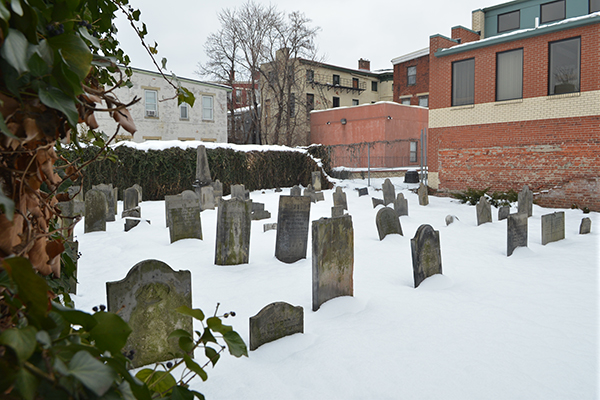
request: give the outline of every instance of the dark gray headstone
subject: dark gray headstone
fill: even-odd
[[[335,206],[331,207],[331,216],[332,218],[342,216],[344,215],[344,208],[341,206]]]
[[[172,207],[180,207],[182,201],[187,204],[197,203],[199,208],[200,206],[199,198],[195,192],[190,190],[187,190],[177,195],[165,195],[165,206],[166,226],[169,227],[170,225],[170,219],[168,210]]]
[[[190,191],[190,195],[182,195],[175,199],[170,199],[169,205],[167,210],[169,223],[170,243],[173,243],[179,240],[186,239],[198,239],[202,240],[201,213],[200,205],[195,193]]]
[[[507,218],[507,256],[511,256],[517,247],[527,247],[528,239],[528,217],[526,213],[518,213],[514,214],[510,214]]]
[[[321,191],[322,189],[321,176],[321,172],[319,171],[315,171],[311,172],[311,180],[312,186],[315,191]]]
[[[490,204],[484,196],[481,196],[476,206],[477,222],[478,226],[485,223],[491,223],[492,221],[491,208]]]
[[[234,198],[230,200],[222,200],[218,208],[217,223],[215,262],[216,265],[232,265],[245,264],[249,262],[249,251],[251,227],[251,202]]]
[[[143,200],[143,191],[142,187],[138,184],[137,183],[132,186],[132,187],[136,189],[138,192],[138,204],[142,202]]]
[[[419,227],[413,239],[411,239],[411,247],[413,268],[414,284],[415,288],[419,286],[425,279],[435,274],[442,274],[441,252],[439,235],[439,231],[435,231],[430,225],[424,224]]]
[[[212,182],[205,146],[201,145],[197,149],[196,179],[197,183],[201,187],[208,185]]]
[[[398,216],[408,216],[408,204],[407,199],[405,199],[403,194],[399,193],[394,201],[394,208]]]
[[[588,217],[584,217],[586,218],[583,218],[580,225],[579,234],[589,234],[591,231],[591,219]]]
[[[525,213],[528,217],[532,216],[533,194],[527,185],[525,185],[522,190],[522,191],[518,193],[518,213]]]
[[[358,191],[358,195],[359,197],[364,196],[369,194],[368,192],[368,188],[364,187],[366,188],[359,188]]]
[[[404,182],[407,183],[419,183],[419,175],[418,171],[414,170],[409,170],[411,171],[406,171],[404,178]]]
[[[427,206],[429,203],[427,186],[422,183],[420,183],[417,194],[418,194],[419,204],[419,205],[423,206]]]
[[[114,190],[111,184],[101,184],[97,185],[93,185],[92,189],[98,190],[104,194],[106,198],[107,202],[107,206],[106,221],[109,222],[115,221],[116,207],[117,207],[116,203],[116,199],[114,194]]]
[[[123,351],[128,353],[131,349],[135,351],[132,363],[133,368],[152,363],[173,359],[172,353],[181,352],[176,339],[167,339],[170,333],[177,329],[183,329],[189,332],[193,329],[192,318],[181,314],[174,310],[182,306],[192,307],[191,280],[191,273],[187,271],[174,271],[164,262],[156,260],[145,260],[135,265],[123,280],[114,282],[106,282],[108,311],[116,313],[132,328],[132,332],[128,339]]]
[[[259,220],[271,218],[271,216],[270,212],[264,209],[264,203],[252,202],[252,208],[251,217],[253,221],[255,220]]]
[[[138,205],[138,207],[127,209],[122,212],[122,218],[125,219],[124,230],[127,232],[135,227],[140,223],[141,213],[141,209]]]
[[[106,231],[106,220],[108,207],[106,195],[99,190],[93,189],[86,192],[85,199],[85,210],[84,229],[84,233],[87,233],[99,231]]]
[[[245,188],[243,184],[239,184],[241,185],[233,185],[230,187],[231,193],[231,199],[238,198],[236,199],[242,200],[246,200],[246,193]]]
[[[114,216],[116,216],[117,215],[118,201],[118,188],[113,188],[114,209]],[[114,221],[115,221],[115,219],[111,220]],[[116,217],[112,217],[114,218]]]
[[[389,234],[396,234],[403,235],[403,234],[399,218],[396,212],[391,208],[387,207],[383,207],[377,212],[376,219],[376,223],[379,236],[379,239],[382,240]]]
[[[323,303],[333,298],[341,296],[353,296],[354,237],[351,215],[346,215],[338,218],[322,218],[312,222],[312,310],[317,311]]]
[[[383,196],[384,205],[386,206],[389,204],[393,204],[396,196],[395,192],[395,188],[393,184],[391,182],[389,178],[387,178],[384,182],[382,186]]]
[[[279,193],[283,191],[282,190],[280,187],[277,187],[274,191],[275,193]]]
[[[200,199],[201,209],[204,210],[211,209],[215,209],[215,199],[214,190],[212,186],[205,186],[200,188]]]
[[[548,243],[557,241],[565,239],[565,212],[554,212],[554,213],[541,216],[542,245],[546,245]]]
[[[276,302],[268,305],[249,320],[250,330],[249,334],[250,342],[249,346],[251,351],[255,350],[262,345],[287,336],[304,332],[304,317],[303,308],[300,306],[295,307],[285,302]]]
[[[296,185],[297,186],[293,186],[290,190],[290,196],[300,196],[302,195],[302,191],[300,187]]]
[[[310,198],[303,196],[285,196],[281,195],[279,201],[275,257],[279,260],[286,263],[293,263],[301,259],[306,258],[311,204]]]
[[[498,210],[498,221],[506,219],[510,213],[510,206],[501,206]]]
[[[213,188],[213,192],[214,196],[217,201],[217,205],[218,204],[218,200],[223,196],[223,186],[219,179],[217,179],[217,180],[211,183],[211,185]]]
[[[334,206],[341,206],[343,210],[348,210],[347,204],[347,200],[346,195],[342,189],[342,188],[338,186],[333,194],[333,202]]]
[[[384,201],[381,199],[376,198],[372,198],[372,202],[373,208],[375,208],[379,205],[384,205]]]
[[[264,224],[263,225],[263,232],[266,232],[272,230],[277,230],[277,223],[266,223]]]
[[[139,203],[139,194],[138,190],[133,187],[130,187],[124,191],[123,209],[124,211],[138,207]]]
[[[323,201],[325,200],[323,192],[315,192],[314,194],[316,202]]]

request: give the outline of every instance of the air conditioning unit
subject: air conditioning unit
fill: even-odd
[[[149,117],[156,117],[156,111],[154,110],[146,110],[146,116]]]

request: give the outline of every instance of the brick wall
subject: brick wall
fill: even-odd
[[[457,26],[452,28],[451,33],[451,37],[456,40],[460,39],[461,44],[480,40],[480,35],[476,32],[461,26]]]
[[[394,65],[393,90],[393,98],[395,102],[400,102],[400,98],[406,96],[411,95],[411,105],[419,105],[419,100],[417,94],[429,93],[429,55],[425,55],[405,62]],[[417,68],[416,85],[408,85],[407,80],[407,67],[416,66]]]

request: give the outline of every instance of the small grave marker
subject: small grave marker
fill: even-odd
[[[510,213],[510,206],[501,206],[498,210],[498,221],[506,219]]]
[[[584,217],[586,218],[583,218],[580,225],[579,234],[589,234],[591,231],[591,219],[588,217]]]
[[[565,239],[565,212],[554,212],[554,213],[541,216],[542,245],[546,245],[548,243],[557,241]]]
[[[394,208],[398,216],[408,216],[408,204],[407,199],[405,199],[403,194],[399,193],[396,198],[394,202]]]
[[[304,316],[303,309],[300,305],[295,307],[285,302],[275,302],[266,306],[258,313],[249,319],[250,331],[250,351],[255,350],[262,345],[287,336],[304,332]]]
[[[484,196],[481,196],[476,206],[477,222],[478,226],[485,223],[491,223],[492,221],[491,208],[490,204]]]
[[[389,204],[393,204],[396,196],[395,192],[395,188],[393,184],[391,182],[389,178],[387,178],[384,182],[382,186],[383,196],[384,205],[386,206]]]
[[[525,185],[522,190],[522,191],[518,193],[518,213],[525,213],[528,217],[532,216],[533,194],[527,185]]]
[[[423,206],[427,206],[429,203],[428,194],[428,190],[427,186],[422,183],[420,183],[418,190],[419,205]]]
[[[106,220],[108,207],[106,195],[99,190],[93,189],[86,192],[85,199],[84,233],[87,233],[101,231],[106,231]]]
[[[439,232],[434,230],[430,225],[424,224],[419,227],[413,239],[411,239],[411,247],[413,268],[414,284],[415,288],[419,286],[425,279],[435,274],[442,274],[441,254]]]
[[[514,214],[510,214],[507,218],[507,256],[511,256],[517,247],[527,247],[528,239],[528,217],[526,213],[518,213]]]
[[[311,204],[310,198],[303,196],[285,196],[281,195],[279,201],[275,257],[279,260],[286,263],[293,263],[301,259],[306,258]]]
[[[403,235],[401,226],[399,218],[396,212],[391,208],[387,207],[383,207],[377,212],[376,219],[376,223],[379,236],[379,239],[382,240],[389,234],[396,234]]]
[[[222,200],[218,209],[217,222],[215,261],[215,265],[232,265],[245,264],[249,262],[249,251],[251,227],[251,202],[236,198],[232,198],[231,200]]]
[[[342,188],[338,186],[333,194],[333,202],[334,206],[341,206],[343,210],[348,210],[347,204],[347,200],[346,195],[342,189]]]

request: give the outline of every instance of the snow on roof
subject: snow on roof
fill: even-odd
[[[418,58],[429,54],[429,47],[427,47],[422,49],[403,55],[402,55],[391,60],[392,64],[394,65],[398,64]]]

